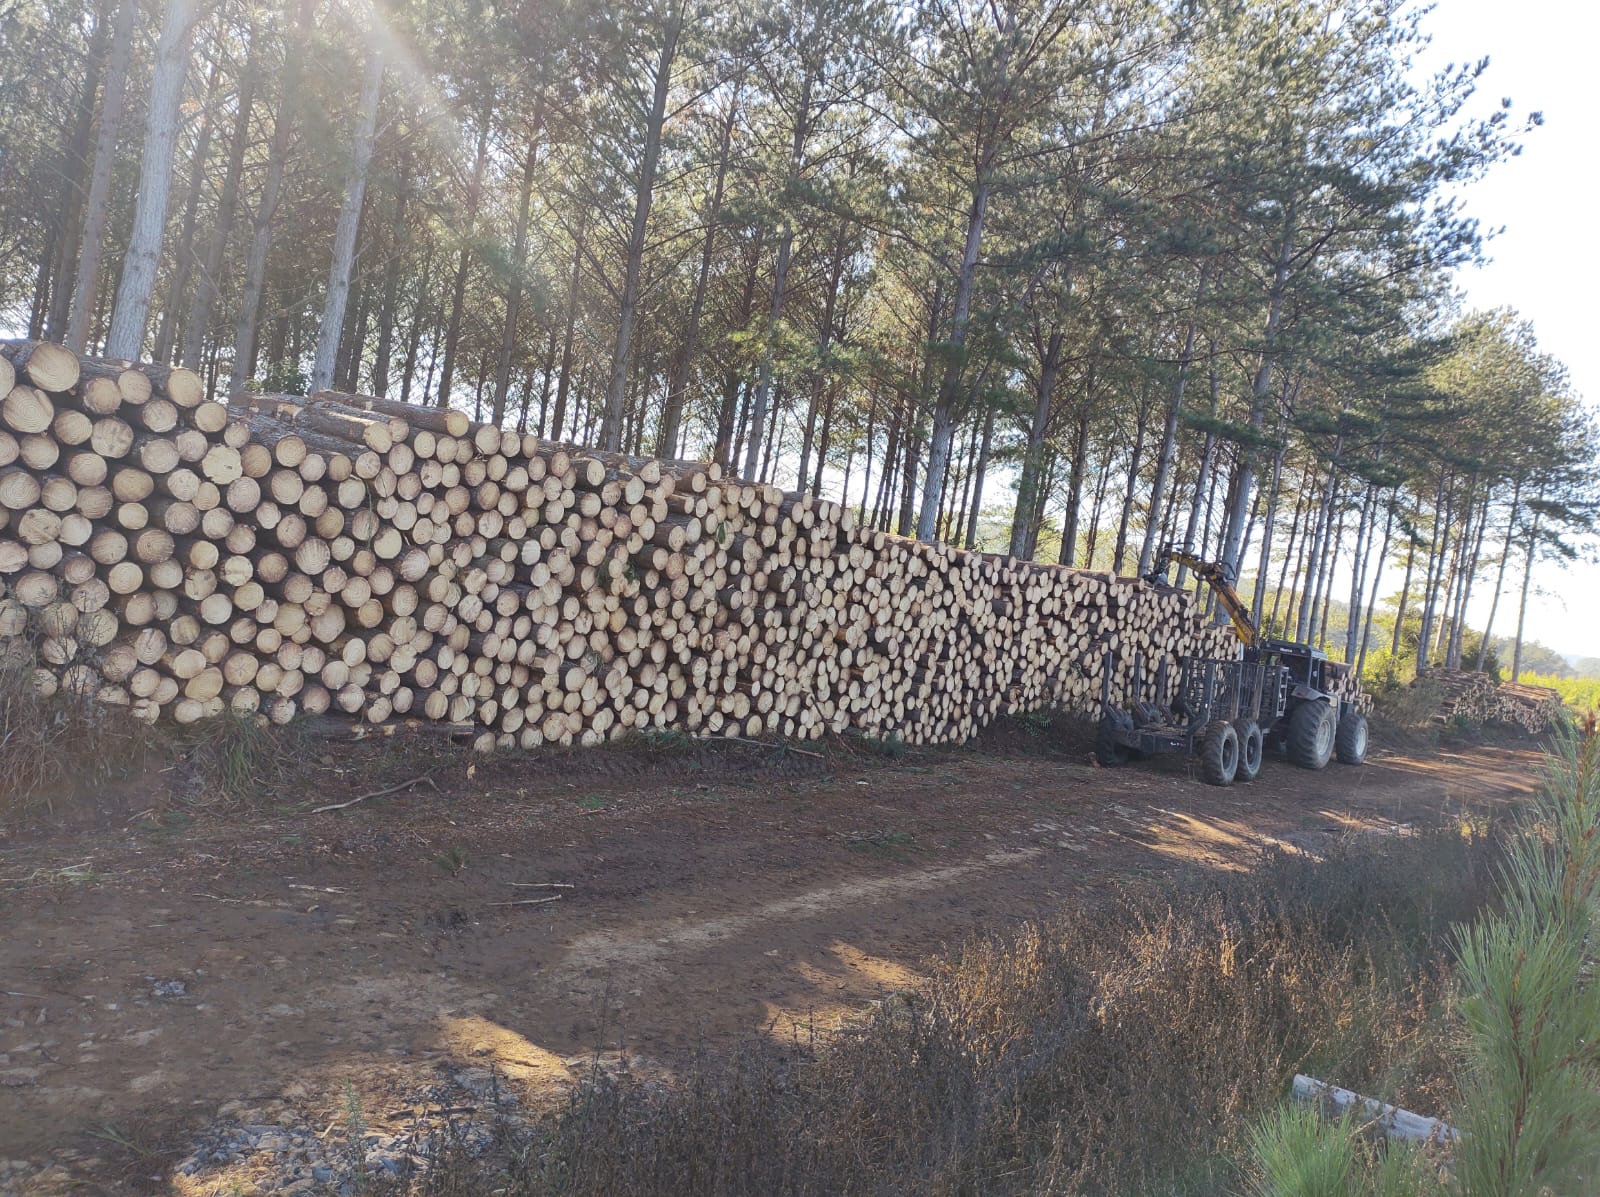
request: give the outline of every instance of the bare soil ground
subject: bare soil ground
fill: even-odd
[[[378,1123],[421,1078],[461,1066],[494,1069],[529,1100],[549,1099],[595,1058],[667,1078],[695,1055],[753,1035],[824,1035],[875,997],[915,984],[924,961],[976,931],[999,930],[1139,877],[1245,866],[1267,844],[1312,852],[1330,837],[1482,812],[1527,792],[1537,780],[1538,754],[1506,747],[1378,756],[1366,767],[1308,774],[1271,759],[1258,782],[1225,790],[1204,786],[1178,758],[1113,772],[1093,767],[1080,743],[1053,743],[1013,728],[977,748],[875,756],[836,747],[819,756],[744,745],[619,750],[471,763],[465,753],[402,737],[385,744],[314,743],[305,789],[249,811],[189,807],[161,799],[153,777],[57,816],[48,832],[9,830],[0,850],[0,1160],[29,1161],[0,1182],[18,1192],[202,1192],[165,1172],[216,1112],[290,1100],[330,1121],[354,1096]],[[428,772],[430,782],[330,814],[310,810]]]

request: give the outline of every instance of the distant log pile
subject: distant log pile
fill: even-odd
[[[580,449],[469,422],[461,413],[350,394],[238,395],[230,406],[205,401],[200,378],[185,369],[79,359],[58,345],[0,342],[0,639],[35,641],[37,686],[82,688],[141,717],[189,723],[231,708],[284,723],[299,713],[341,712],[370,722],[401,716],[476,725],[478,747],[594,744],[630,729],[806,738],[847,731],[920,743],[964,741],[1001,713],[1055,706],[1091,714],[1097,707],[1104,659],[1114,652],[1119,693],[1139,655],[1146,671],[1184,655],[1235,656],[1232,632],[1203,620],[1187,596],[1128,579],[917,543],[858,527],[849,509],[812,496],[724,478],[715,465],[653,461]]]
[[[1440,691],[1441,699],[1438,718],[1447,720],[1458,716],[1479,723],[1497,723],[1518,728],[1530,735],[1542,735],[1556,727],[1563,717],[1564,705],[1557,691],[1546,687],[1514,683],[1498,683],[1485,673],[1434,668],[1427,671],[1419,681],[1430,683]]]
[[[1373,704],[1372,696],[1363,690],[1359,678],[1353,669],[1342,665],[1328,667],[1325,677],[1328,692],[1339,700],[1350,703],[1355,710],[1364,715],[1370,714]]]

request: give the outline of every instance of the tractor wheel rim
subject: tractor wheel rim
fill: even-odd
[[[1316,744],[1318,755],[1322,755],[1328,752],[1331,748],[1335,730],[1335,722],[1330,718],[1325,718],[1320,722]]]

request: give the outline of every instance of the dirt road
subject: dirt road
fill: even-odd
[[[1529,789],[1538,767],[1534,753],[1482,748],[1309,774],[1272,761],[1258,783],[1222,791],[1198,783],[1181,760],[1113,772],[1021,742],[975,751],[916,752],[900,758],[783,755],[764,748],[595,755],[468,767],[463,756],[442,757],[426,785],[327,814],[308,812],[374,785],[361,761],[330,754],[311,791],[265,812],[137,810],[138,798],[109,799],[86,827],[0,844],[0,1158],[59,1165],[34,1191],[171,1190],[162,1170],[225,1102],[254,1106],[288,1096],[323,1118],[356,1099],[379,1113],[419,1077],[454,1068],[492,1068],[533,1097],[551,1093],[596,1054],[669,1075],[697,1050],[754,1034],[823,1033],[870,999],[915,983],[921,962],[973,932],[1005,927],[1128,879],[1186,869],[1236,869],[1273,842],[1308,851],[1353,828],[1388,827],[1500,803]],[[393,780],[413,765],[391,762]]]

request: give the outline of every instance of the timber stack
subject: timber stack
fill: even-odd
[[[1564,720],[1566,709],[1558,691],[1545,687],[1516,683],[1497,683],[1492,676],[1479,672],[1434,668],[1426,671],[1418,681],[1434,686],[1440,694],[1439,719],[1461,718],[1476,723],[1494,723],[1517,728],[1530,735],[1546,734]]]
[[[352,394],[236,395],[228,406],[205,400],[201,378],[184,369],[85,359],[49,343],[0,342],[0,640],[28,646],[38,688],[86,691],[148,720],[191,722],[232,709],[283,723],[300,713],[340,712],[365,722],[407,717],[474,725],[477,747],[594,744],[626,731],[670,728],[697,735],[815,737],[843,731],[920,743],[965,741],[999,714],[1053,707],[1094,714],[1108,660],[1120,692],[1139,657],[1148,677],[1164,660],[1237,654],[1232,631],[1203,619],[1188,595],[1102,574],[919,543],[858,526],[850,510],[827,500],[724,477],[715,464],[657,461],[566,446],[467,420],[463,413]]]

